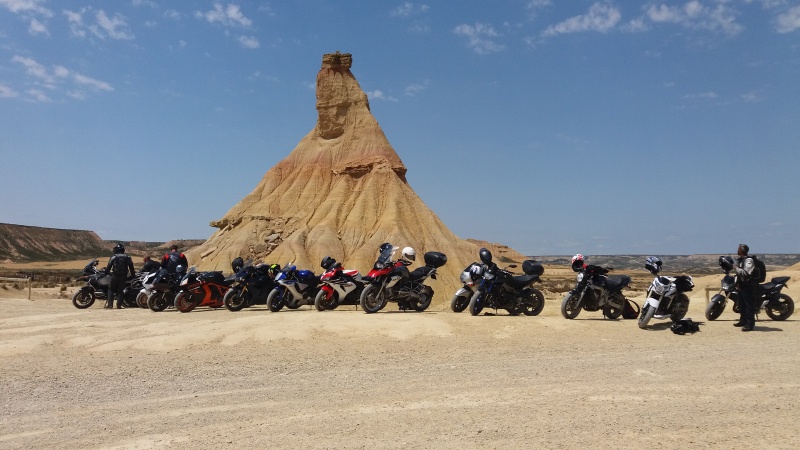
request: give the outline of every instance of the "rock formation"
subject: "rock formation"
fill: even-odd
[[[422,265],[422,255],[427,251],[441,251],[448,255],[448,264],[440,270],[439,281],[433,281],[437,302],[448,299],[459,285],[458,276],[465,266],[477,258],[478,246],[455,236],[421,200],[405,180],[406,167],[388,141],[370,110],[368,98],[351,72],[351,54],[325,54],[316,81],[316,105],[318,120],[313,130],[305,136],[288,156],[267,172],[254,190],[211,226],[219,228],[204,244],[188,253],[190,263],[199,265],[202,269],[229,270],[230,261],[237,256],[283,265],[291,261],[318,274],[320,260],[327,254],[364,274],[371,268],[381,243],[388,242],[400,247],[413,246],[418,253],[417,263]]]

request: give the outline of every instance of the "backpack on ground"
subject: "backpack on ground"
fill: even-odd
[[[753,259],[756,270],[754,272],[752,276],[753,280],[759,283],[764,283],[766,279],[766,268],[765,263],[756,256],[754,255],[749,256]]]
[[[626,299],[623,309],[622,314],[623,319],[635,319],[639,317],[640,311],[640,306],[635,302],[631,300]]]
[[[682,335],[688,333],[692,334],[699,331],[699,327],[703,322],[695,322],[690,319],[682,319],[672,324],[671,329],[675,334]]]

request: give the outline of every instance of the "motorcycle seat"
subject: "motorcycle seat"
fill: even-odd
[[[434,270],[434,268],[427,266],[422,266],[415,269],[409,273],[409,277],[410,281],[417,281],[426,277],[430,272]]]
[[[629,276],[623,275],[614,276],[608,277],[605,285],[607,289],[612,290],[620,290],[625,287],[630,283],[631,279]]]
[[[771,279],[771,282],[777,284],[785,284],[789,281],[791,277],[787,276],[783,276],[781,277],[775,277]]]
[[[507,280],[508,284],[514,289],[521,289],[527,286],[533,282],[539,279],[539,275],[522,275],[520,276],[516,276],[508,277]]]

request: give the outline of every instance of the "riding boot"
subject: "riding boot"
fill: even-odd
[[[112,309],[113,307],[113,302],[111,302],[107,301],[104,306],[104,309]]]

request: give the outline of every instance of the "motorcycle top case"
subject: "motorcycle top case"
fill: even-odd
[[[212,272],[205,272],[198,275],[198,280],[206,282],[221,284],[225,281],[225,276],[221,273],[223,272],[216,271]]]
[[[522,269],[525,274],[530,275],[535,275],[539,276],[543,274],[544,270],[543,266],[534,260],[525,260],[522,264]]]
[[[432,267],[437,268],[441,267],[445,265],[447,261],[447,257],[444,253],[438,252],[426,252],[424,255],[425,264]]]
[[[297,279],[302,283],[307,284],[315,284],[319,281],[317,276],[311,271],[307,270],[299,270],[296,274]]]

